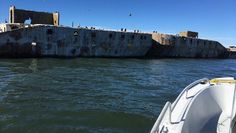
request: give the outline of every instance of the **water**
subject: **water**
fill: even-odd
[[[232,76],[236,77],[236,60],[216,60],[170,59],[151,60],[133,59],[10,59],[0,59],[0,132],[15,133],[74,133],[92,132],[139,133],[149,132],[164,105],[167,100],[173,101],[185,86],[198,79],[205,77],[210,78],[228,76]]]

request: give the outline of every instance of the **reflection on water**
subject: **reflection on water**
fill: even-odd
[[[152,60],[128,59],[26,59],[6,60],[1,59],[0,64],[0,132],[34,133],[41,132],[123,132],[131,133],[135,132],[149,132],[159,114],[163,106],[167,100],[174,100],[184,87],[195,80],[205,77],[210,78],[226,76],[235,76],[236,68],[234,67],[236,64],[234,60],[198,60],[182,59],[176,60],[172,59]]]
[[[29,67],[30,70],[32,70],[32,72],[37,72],[38,68],[37,69],[38,61],[37,59],[32,59],[31,63]]]

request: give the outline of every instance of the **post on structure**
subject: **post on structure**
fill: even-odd
[[[15,17],[14,19],[15,6],[10,6],[9,15],[9,23],[15,23],[14,21]]]
[[[54,14],[53,12],[53,22],[54,26],[59,26],[59,22],[60,16],[59,12],[55,12]]]

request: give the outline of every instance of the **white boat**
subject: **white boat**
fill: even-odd
[[[233,78],[218,78],[210,80],[206,79],[203,79],[196,81],[185,88],[173,103],[167,102],[164,107],[152,129],[150,133],[236,133],[236,127],[235,123],[236,119],[235,117],[236,107],[236,80]]]

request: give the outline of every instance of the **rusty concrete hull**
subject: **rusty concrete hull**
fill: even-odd
[[[229,54],[229,53],[225,47],[218,42],[217,41],[207,40],[195,38],[181,37],[172,35],[162,34],[153,34],[153,44],[148,53],[147,56],[153,58],[228,58]]]
[[[145,56],[148,51],[151,47],[152,43],[152,37],[150,34],[127,32],[108,31],[100,30],[93,30],[81,28],[60,27],[52,26],[35,26],[33,27],[24,28],[2,33],[0,33],[0,57],[12,58],[29,57],[141,57]]]

